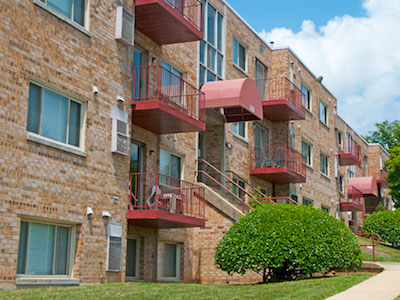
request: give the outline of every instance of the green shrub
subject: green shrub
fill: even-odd
[[[273,281],[291,279],[299,272],[307,274],[338,268],[351,269],[358,269],[361,265],[361,251],[356,238],[344,223],[330,216],[326,212],[306,206],[282,204],[277,204],[259,207],[241,218],[228,230],[217,246],[215,259],[218,267],[229,274],[237,273],[244,275],[248,269],[258,273],[262,272],[264,283],[269,279]]]
[[[378,233],[381,237],[382,241],[390,244],[395,247],[400,247],[400,211],[383,210],[385,211],[378,211],[373,213],[368,217],[365,220],[362,228],[362,232],[367,233]]]

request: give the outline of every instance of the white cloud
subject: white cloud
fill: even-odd
[[[264,29],[260,34],[267,42],[274,41],[275,47],[284,46],[289,46],[311,70],[317,76],[321,75],[325,78],[323,82],[339,101],[338,105],[339,113],[355,130],[362,134],[374,129],[374,123],[389,120],[400,119],[400,0],[365,0],[363,6],[366,11],[366,17],[339,16],[332,19],[324,26],[317,28],[311,20],[303,20],[301,31],[295,32],[286,28],[276,28],[267,33]]]

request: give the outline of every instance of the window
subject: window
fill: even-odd
[[[106,271],[121,271],[122,257],[122,225],[117,223],[113,223],[109,222],[107,225],[107,250]]]
[[[289,140],[289,147],[294,150],[296,150],[296,136],[295,131],[293,127],[293,126],[290,127]]]
[[[321,100],[320,103],[320,123],[321,121],[324,125],[328,126],[328,109],[327,105],[325,105]]]
[[[309,199],[305,198],[303,198],[303,205],[309,206],[313,206],[313,201]]]
[[[235,39],[233,39],[233,61],[234,65],[235,65],[244,71],[246,71],[246,57],[247,53],[246,48]]]
[[[82,146],[82,129],[84,110],[84,106],[81,102],[76,101],[33,83],[30,83],[29,94],[28,117],[27,129],[28,131],[58,142],[81,148]]]
[[[179,243],[159,243],[158,252],[159,250],[158,261],[158,277],[161,279],[180,279],[180,264],[181,256],[180,252],[181,244]]]
[[[356,177],[355,176],[355,166],[353,165],[349,166],[347,166],[347,177],[348,179]]]
[[[364,155],[363,158],[363,175],[364,177],[368,176],[368,160],[367,156]]]
[[[86,0],[39,0],[47,7],[62,15],[76,23],[82,26],[85,26],[85,18],[87,2]]]
[[[244,122],[237,122],[232,124],[232,128],[233,134],[242,138],[245,139],[247,138],[247,133],[246,124],[248,123]]]
[[[209,81],[222,80],[224,75],[223,70],[224,53],[223,44],[223,26],[224,18],[221,12],[220,12],[210,4],[208,0],[202,0],[205,29],[204,32],[204,40],[200,42],[200,54],[199,81],[200,85]]]
[[[329,215],[330,211],[330,208],[326,206],[321,205],[321,210],[327,212]]]
[[[302,141],[302,155],[305,157],[307,166],[313,167],[312,166],[312,146],[306,142],[304,141]]]
[[[147,63],[147,52],[135,46],[134,51],[134,58],[133,62],[134,74],[134,85],[135,101],[140,100],[140,98],[146,98],[147,96],[147,73],[146,69],[139,67],[145,66]]]
[[[320,170],[323,175],[328,176],[329,176],[329,157],[326,155],[322,153],[320,155]]]
[[[255,146],[261,149],[264,149],[268,143],[268,130],[265,128],[257,124],[255,126],[255,133],[254,131],[255,139]]]
[[[244,199],[244,192],[236,186],[235,187],[232,183],[232,192],[239,197],[239,198]],[[245,190],[246,190],[246,183],[242,180],[238,178],[234,177],[233,180],[235,183]]]
[[[21,221],[17,269],[17,274],[36,275],[68,275],[70,271],[71,254],[73,250],[71,246],[72,237],[71,236],[71,227],[55,225],[33,222]]]
[[[169,176],[180,179],[181,177],[182,164],[182,160],[180,156],[171,153],[165,150],[161,149],[160,154],[160,173]]]
[[[140,250],[140,240],[138,239],[127,239],[126,268],[126,274],[127,280],[139,279],[139,272]]]
[[[343,139],[342,132],[339,131],[338,134],[338,143],[339,149],[343,150]]]
[[[294,72],[292,64],[291,64],[289,72],[290,72],[290,79],[292,83],[296,86],[297,82],[297,76]]]
[[[162,96],[180,106],[184,106],[184,99],[183,94],[184,86],[184,82],[182,79],[184,74],[176,69],[166,62],[162,62],[162,68],[163,66],[161,77],[161,92]]]
[[[256,60],[256,70],[255,79],[258,90],[260,95],[260,99],[262,100],[266,99],[266,91],[267,71],[267,67],[262,64],[259,60]]]
[[[307,110],[311,112],[312,108],[311,101],[311,91],[307,89],[303,84],[301,88],[304,99],[305,107]]]
[[[344,191],[344,180],[342,175],[340,175],[339,178],[339,190],[342,194]]]

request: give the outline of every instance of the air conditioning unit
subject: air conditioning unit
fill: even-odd
[[[117,6],[116,13],[116,29],[115,38],[125,44],[129,45],[133,45],[134,43],[134,15],[128,11],[128,10],[121,6]]]
[[[107,223],[107,246],[106,269],[108,271],[121,271],[122,253],[122,225],[115,223]]]
[[[111,112],[112,126],[112,130],[111,151],[113,152],[125,155],[128,155],[129,147],[129,133],[128,114],[116,108],[112,108]]]

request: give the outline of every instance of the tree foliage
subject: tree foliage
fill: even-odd
[[[391,194],[396,207],[399,207],[400,205],[399,201],[400,197],[400,142],[399,144],[391,149],[390,154],[390,158],[386,163],[389,169],[388,170],[388,176],[387,174],[388,182],[388,186],[390,189],[390,194]]]
[[[370,216],[365,219],[362,229],[362,232],[367,233],[377,233],[380,235],[383,242],[389,243],[396,247],[400,246],[400,211],[385,210],[372,213]]]
[[[387,151],[389,151],[400,143],[400,120],[396,120],[391,122],[387,121],[380,123],[375,123],[376,130],[372,131],[369,131],[369,135],[363,136],[366,141],[370,143],[378,143],[382,145]]]
[[[241,218],[228,230],[217,246],[215,259],[218,267],[230,274],[236,273],[244,275],[249,269],[262,274],[264,283],[269,279],[273,281],[291,279],[300,271],[305,274],[310,274],[320,271],[330,270],[335,268],[358,269],[361,265],[361,251],[356,238],[344,223],[330,216],[325,212],[311,207],[283,204],[260,206]]]

